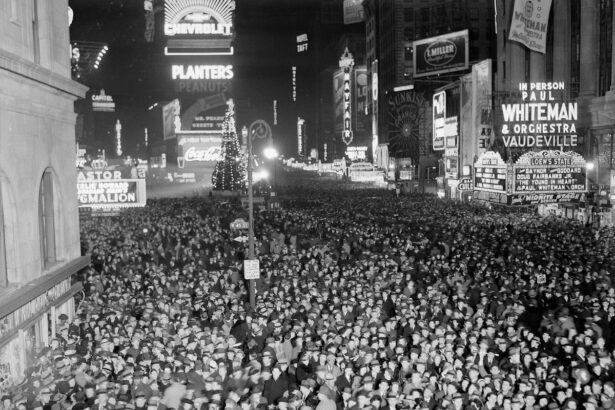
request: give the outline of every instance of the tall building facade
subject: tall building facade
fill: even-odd
[[[432,150],[431,96],[436,89],[457,80],[464,72],[460,72],[416,78],[413,63],[413,42],[419,40],[467,29],[469,33],[469,64],[488,58],[494,58],[496,49],[493,35],[495,24],[493,0],[441,0],[394,0],[385,2],[368,0],[364,3],[366,24],[366,50],[369,84],[372,91],[373,134],[379,145],[387,145],[388,156],[412,158],[420,179],[425,177],[425,169],[430,168],[432,177],[439,156]],[[407,108],[399,108],[397,102],[412,100],[410,121],[392,121],[391,107],[403,116]]]
[[[70,320],[74,310],[73,297],[81,288],[75,277],[76,272],[88,265],[90,258],[81,256],[75,158],[75,126],[74,101],[85,95],[86,88],[71,80],[68,7],[67,0],[57,2],[6,0],[0,8],[0,34],[3,39],[0,49],[0,193],[0,378],[4,383],[17,382],[36,351],[60,331],[56,326],[57,317],[64,313]]]
[[[563,82],[565,86],[565,99],[578,101],[577,131],[579,142],[576,150],[596,166],[588,176],[591,184],[611,189],[611,174],[615,172],[613,137],[615,133],[615,50],[615,33],[613,26],[615,15],[614,0],[553,0],[547,33],[545,54],[529,50],[521,44],[508,40],[509,23],[515,0],[497,0],[497,31],[498,58],[495,82],[494,104],[496,125],[501,113],[498,109],[504,101],[514,99],[520,83],[541,82]]]

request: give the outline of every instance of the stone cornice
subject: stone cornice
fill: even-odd
[[[89,88],[68,78],[62,76],[34,63],[27,60],[15,54],[0,49],[0,70],[6,70],[16,74],[51,87],[60,91],[78,98],[83,98]]]

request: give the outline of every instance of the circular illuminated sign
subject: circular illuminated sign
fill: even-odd
[[[448,63],[454,59],[457,53],[457,47],[455,43],[447,39],[443,39],[435,42],[430,45],[426,49],[424,53],[424,58],[427,63],[433,66],[440,66],[444,65]]]

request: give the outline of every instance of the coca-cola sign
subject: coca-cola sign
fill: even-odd
[[[184,155],[184,160],[187,162],[199,161],[200,162],[214,162],[223,160],[221,149],[221,147],[212,146],[208,148],[204,149],[200,149],[194,146],[192,146],[185,150]]]

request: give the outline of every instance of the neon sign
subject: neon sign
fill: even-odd
[[[297,95],[297,75],[296,77],[297,71],[296,73],[297,70],[295,66],[294,66],[291,68],[292,72],[292,100],[295,101],[296,101]]]
[[[233,78],[234,74],[232,65],[172,65],[172,79],[189,80],[228,80]]]
[[[352,125],[352,121],[351,86],[351,72],[354,65],[354,59],[347,47],[339,62],[339,66],[343,69],[343,122],[342,139],[345,144],[348,145],[352,142],[353,138]]]
[[[522,98],[522,103],[502,104],[503,122],[501,130],[502,138],[506,147],[521,147],[525,148],[540,147],[573,147],[578,145],[578,139],[575,122],[578,118],[577,102],[563,101],[553,93],[564,91],[565,86],[564,82],[535,82],[531,83],[520,83],[519,88]]]
[[[165,35],[169,36],[182,35],[197,35],[201,34],[205,35],[210,34],[214,35],[216,34],[228,36],[232,35],[231,29],[233,25],[227,24],[203,23],[167,23],[164,27]]]
[[[165,55],[233,55],[232,43],[233,35],[233,15],[235,7],[235,0],[165,0],[165,10],[164,33],[169,39],[165,48]]]
[[[215,161],[221,161],[223,158],[220,147],[210,147],[206,150],[202,149],[198,149],[193,146],[187,149],[184,154],[184,160],[188,162],[197,161],[204,161],[208,162]]]
[[[298,116],[297,121],[297,137],[298,153],[300,156],[303,152],[303,126],[305,122],[305,120]]]

